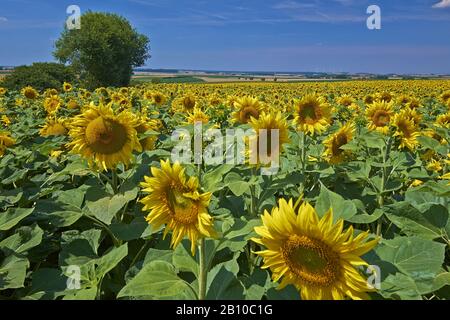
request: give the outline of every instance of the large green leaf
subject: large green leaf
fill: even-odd
[[[36,224],[31,227],[27,226],[22,227],[17,229],[13,235],[5,239],[0,242],[0,248],[4,251],[7,249],[12,251],[16,253],[23,253],[34,247],[40,244],[42,240],[43,230]]]
[[[415,235],[429,239],[433,239],[440,238],[444,234],[446,225],[449,217],[447,210],[440,205],[432,205],[426,212],[421,212],[417,209],[407,202],[399,202],[387,207],[386,208],[385,215],[407,235]]]
[[[122,289],[118,294],[117,297],[142,297],[169,298],[179,296],[184,291],[189,289],[188,284],[177,276],[174,266],[167,262],[163,261],[154,261],[145,265],[139,273],[129,282]]]
[[[338,219],[342,219],[346,220],[351,218],[356,215],[357,209],[354,203],[350,200],[346,200],[340,195],[328,189],[322,184],[320,193],[316,203],[315,208],[320,217],[324,216],[328,211],[331,207],[333,213],[334,221],[337,221]]]
[[[34,210],[34,208],[10,208],[5,212],[0,213],[0,231],[3,231],[8,230],[15,226],[17,224],[23,219],[31,214]]]
[[[27,268],[29,267],[29,261],[26,259],[18,256],[14,254],[12,254],[3,259],[2,263],[0,265],[0,290],[9,289],[20,288],[24,286],[24,282],[26,275]]]

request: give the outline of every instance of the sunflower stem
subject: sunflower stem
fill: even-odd
[[[207,269],[206,260],[205,241],[204,237],[200,239],[199,250],[199,275],[198,279],[199,287],[199,300],[205,300],[206,295],[207,277],[208,270]]]
[[[300,137],[300,141],[301,147],[300,145],[301,153],[301,178],[302,180],[300,184],[300,190],[301,190],[300,194],[302,194],[304,192],[305,188],[305,183],[306,179],[305,175],[306,167],[306,150],[305,146],[306,140],[306,136],[304,132],[302,131],[299,132]]]
[[[112,188],[115,194],[119,193],[118,192],[118,178],[117,174],[116,169],[113,169],[112,172]]]
[[[388,179],[387,168],[387,162],[390,154],[392,142],[392,138],[389,138],[386,144],[386,146],[383,153],[383,163],[382,174],[379,193],[378,198],[378,205],[381,210],[384,205],[384,199],[385,187]],[[377,222],[376,233],[377,236],[381,236],[382,230],[382,217],[380,217]]]

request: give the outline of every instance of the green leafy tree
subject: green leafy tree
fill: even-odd
[[[73,30],[64,29],[60,37],[55,44],[56,48],[54,56],[62,62],[71,64],[75,71],[80,75],[80,80],[90,89],[102,86],[125,86],[129,84],[134,67],[142,66],[149,57],[149,38],[137,32],[126,19],[115,14],[92,12],[87,12],[81,16],[81,28]]]
[[[10,90],[19,90],[27,86],[31,86],[41,91],[48,88],[54,88],[60,90],[64,82],[69,82],[73,83],[77,80],[73,69],[62,64],[54,63],[34,63],[30,66],[19,66],[1,82],[0,81],[0,86],[4,87]]]

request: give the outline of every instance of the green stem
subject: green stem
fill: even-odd
[[[305,189],[305,183],[306,179],[305,175],[306,167],[306,150],[305,146],[306,140],[306,136],[304,132],[302,131],[298,134],[300,134],[300,139],[301,147],[300,145],[301,151],[301,178],[302,180],[300,184],[300,194],[303,194]]]
[[[380,188],[378,196],[378,206],[381,210],[384,205],[384,198],[385,188],[388,178],[387,169],[387,165],[386,165],[390,154],[392,142],[391,136],[386,144],[386,147],[383,154],[383,164],[381,181]],[[382,217],[379,218],[377,222],[376,234],[377,236],[381,236],[382,228]]]
[[[251,197],[250,208],[250,212],[251,216],[257,216],[258,212],[257,211],[257,204],[256,189],[256,185],[254,184],[250,184],[250,188],[249,186]],[[251,171],[251,175],[252,177],[256,175],[256,173],[255,168],[252,168]]]
[[[204,300],[206,296],[207,276],[208,271],[207,269],[206,258],[205,243],[205,239],[201,238],[199,246],[199,275],[198,279],[199,287],[199,300]]]
[[[118,192],[118,178],[117,174],[116,169],[113,169],[112,172],[112,188],[115,194],[119,193]]]
[[[92,216],[86,215],[83,216],[91,220],[97,225],[106,231],[107,233],[111,238],[115,247],[119,247],[121,245],[121,241],[115,237],[115,236],[106,224]]]

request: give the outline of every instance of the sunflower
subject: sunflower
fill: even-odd
[[[56,95],[52,95],[52,96],[45,99],[44,102],[44,107],[48,114],[51,114],[49,115],[56,113],[60,107],[62,102],[60,98]]]
[[[444,128],[450,129],[450,112],[448,112],[448,113],[440,115],[436,118],[436,126]]]
[[[446,90],[448,91],[443,92],[440,97],[441,101],[445,104],[446,103],[450,100],[450,90]]]
[[[367,292],[374,291],[368,284],[364,276],[360,274],[356,267],[368,265],[360,256],[370,251],[377,244],[378,239],[366,241],[369,232],[363,232],[354,237],[352,226],[343,232],[344,223],[342,219],[333,224],[333,216],[331,208],[320,221],[314,208],[306,202],[301,204],[296,215],[292,199],[288,202],[280,198],[278,207],[273,208],[270,215],[266,210],[262,216],[263,226],[255,227],[255,231],[262,238],[252,238],[253,241],[267,248],[255,253],[262,256],[264,262],[263,269],[271,268],[273,282],[282,279],[278,289],[283,288],[290,284],[295,285],[304,300],[339,300],[348,297],[355,299],[369,299]]]
[[[141,118],[138,124],[135,128],[138,134],[144,134],[150,130],[155,131],[159,129],[157,121],[149,120],[145,118]],[[155,148],[155,144],[157,140],[158,139],[156,135],[149,135],[139,140],[142,150],[154,150]]]
[[[67,108],[72,110],[73,109],[78,109],[79,107],[79,105],[77,101],[73,99],[72,99],[68,101],[67,104]]]
[[[63,84],[63,88],[64,92],[71,92],[73,90],[73,86],[69,83],[65,82]]]
[[[445,180],[449,180],[448,186],[450,186],[450,173],[448,173],[446,174],[442,176],[441,175],[441,179]]]
[[[26,98],[32,100],[37,98],[39,94],[38,93],[33,87],[29,86],[23,88],[21,92]]]
[[[7,115],[2,115],[1,120],[2,123],[6,126],[12,125],[10,124],[12,123],[10,119]]]
[[[408,102],[406,106],[411,109],[416,109],[421,107],[422,105],[421,101],[418,99],[414,97],[412,97],[409,102]]]
[[[354,100],[351,96],[347,95],[343,95],[337,99],[337,103],[340,105],[349,107],[347,106],[350,106],[354,101]]]
[[[256,98],[247,96],[245,97],[237,98],[234,103],[235,110],[231,115],[234,121],[238,123],[244,124],[249,123],[252,117],[258,119],[263,108],[261,102]]]
[[[189,93],[182,97],[180,101],[179,100],[179,104],[181,107],[182,111],[189,112],[193,111],[197,104],[197,100],[195,96],[194,95]]]
[[[152,100],[155,105],[160,106],[164,105],[166,103],[167,99],[167,97],[165,95],[160,92],[154,92],[152,95]]]
[[[163,236],[166,236],[169,231],[173,232],[171,240],[171,247],[175,248],[182,240],[186,235],[190,239],[192,256],[195,254],[197,240],[202,237],[216,237],[216,233],[213,226],[213,220],[207,210],[211,197],[211,193],[199,193],[199,180],[195,177],[187,178],[184,170],[178,162],[172,166],[169,160],[165,161],[161,161],[161,169],[154,167],[151,168],[152,177],[144,176],[145,182],[140,183],[144,192],[149,194],[139,201],[144,204],[143,211],[150,211],[146,219],[153,228],[158,228],[163,224],[167,225]]]
[[[279,155],[284,144],[290,142],[288,126],[286,119],[282,117],[281,112],[275,113],[268,113],[262,112],[258,119],[251,117],[250,124],[256,135],[250,138],[256,140],[255,143],[257,150],[255,150],[258,158],[261,156],[259,148],[261,143],[262,144],[266,143],[266,154],[269,159],[264,160],[262,164],[267,164],[272,161],[278,159]],[[278,130],[278,141],[273,147],[272,136],[273,130]],[[257,159],[258,163],[260,163],[262,159]],[[253,150],[250,150],[250,157]]]
[[[189,124],[194,124],[198,122],[201,122],[202,124],[206,124],[209,122],[209,118],[200,108],[196,107],[195,107],[192,113],[188,113],[186,117],[186,123]]]
[[[7,89],[2,87],[0,87],[0,96],[6,95],[5,94],[7,91]]]
[[[349,151],[341,149],[341,147],[347,144],[352,140],[355,133],[355,126],[351,123],[347,123],[340,128],[337,132],[326,139],[323,143],[326,148],[324,156],[330,164],[336,164],[341,163],[349,157],[350,153]]]
[[[298,127],[299,130],[313,135],[315,133],[321,133],[326,130],[329,125],[331,121],[331,109],[329,105],[324,97],[314,94],[310,94],[303,97],[302,99],[295,102],[295,115],[294,122]]]
[[[408,148],[410,150],[414,150],[419,144],[417,139],[420,135],[418,131],[418,126],[414,122],[414,118],[410,117],[408,110],[403,110],[396,114],[393,119],[393,125],[396,129],[393,137],[398,137],[400,141],[399,148],[400,149]]]
[[[388,103],[384,101],[379,102],[374,102],[373,104],[369,105],[366,111],[366,115],[368,122],[368,128],[371,130],[375,130],[384,134],[387,134],[389,131],[389,126],[392,116],[393,116],[392,103]]]
[[[72,148],[72,152],[77,153],[89,160],[89,165],[105,170],[115,168],[118,163],[130,164],[133,150],[141,151],[141,146],[139,142],[135,128],[136,122],[135,116],[130,111],[123,111],[116,115],[113,111],[110,105],[106,106],[101,104],[98,106],[90,105],[87,110],[73,119],[69,133],[73,141],[68,145]]]
[[[6,132],[1,132],[0,130],[0,157],[2,157],[4,155],[5,151],[7,148],[12,146],[15,144],[15,140],[10,136],[10,133]]]
[[[40,130],[40,135],[44,137],[51,136],[57,136],[66,135],[68,131],[64,119],[47,119],[46,123],[45,124]]]

